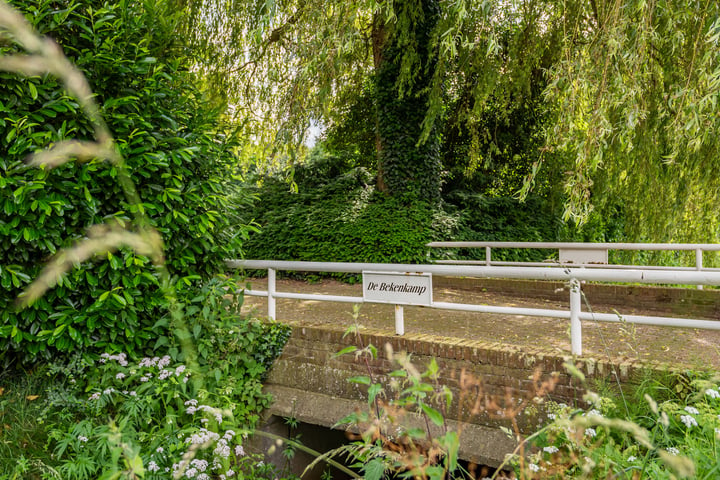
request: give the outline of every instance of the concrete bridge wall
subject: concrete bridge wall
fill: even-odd
[[[517,444],[498,427],[511,427],[511,422],[497,414],[525,399],[530,400],[537,396],[538,382],[555,376],[553,391],[542,396],[542,401],[581,405],[587,385],[568,373],[565,364],[570,361],[591,382],[595,379],[630,384],[645,370],[667,370],[663,364],[637,363],[623,359],[597,360],[589,358],[575,359],[558,355],[541,347],[531,348],[411,333],[401,337],[388,330],[361,329],[361,345],[373,344],[378,350],[378,358],[370,362],[371,374],[385,383],[388,373],[399,367],[387,357],[385,345],[391,345],[393,352],[408,352],[412,354],[413,362],[422,372],[434,357],[440,366],[440,382],[453,390],[455,400],[446,417],[450,428],[462,429],[460,457],[479,464],[497,466]],[[353,355],[335,356],[337,352],[350,345],[360,346],[355,334],[344,335],[346,327],[310,326],[291,323],[293,331],[289,342],[271,372],[266,387],[276,398],[270,413],[280,416],[291,416],[302,422],[329,427],[356,409],[367,410],[366,387],[347,382],[348,377],[368,374],[367,365]],[[530,412],[517,416],[519,427],[528,433],[545,420],[543,402]],[[475,378],[473,382],[463,382],[463,378]]]

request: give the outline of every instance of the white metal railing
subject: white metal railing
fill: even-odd
[[[614,268],[627,269],[694,270],[720,271],[720,269],[703,267],[703,253],[707,251],[720,251],[720,244],[670,243],[591,243],[569,242],[515,242],[493,241],[449,241],[445,242],[431,242],[425,245],[432,248],[485,248],[485,260],[437,260],[436,263],[469,265],[474,264],[505,266],[515,265],[534,266],[545,266],[549,264],[581,266],[591,268]],[[656,266],[645,266],[614,264],[608,264],[608,254],[610,250],[653,251],[695,251],[695,267]],[[558,260],[549,259],[543,262],[524,262],[496,261],[492,260],[492,248],[501,249],[550,249],[558,251]],[[702,285],[698,285],[697,289],[702,289]]]
[[[268,271],[268,291],[246,290],[245,295],[268,297],[268,317],[275,319],[275,299],[280,298],[354,303],[365,303],[365,297],[278,292],[276,288],[275,274],[277,270],[312,272],[327,272],[358,273],[366,272],[419,273],[448,276],[563,281],[570,285],[569,310],[561,310],[451,303],[445,302],[433,302],[429,308],[487,313],[548,317],[570,320],[572,354],[582,355],[582,320],[612,322],[624,322],[661,326],[720,330],[720,321],[682,318],[634,315],[626,315],[581,312],[581,281],[656,284],[720,285],[720,271],[699,270],[605,269],[547,266],[487,266],[434,264],[430,265],[321,262],[250,260],[227,260],[227,265],[232,268],[245,269],[260,269]],[[396,305],[395,325],[397,334],[404,335],[403,310],[401,305]]]

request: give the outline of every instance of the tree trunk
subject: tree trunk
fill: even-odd
[[[408,12],[418,12],[415,21],[388,24],[376,19],[373,29],[372,41],[375,70],[374,80],[377,170],[377,189],[395,196],[407,194],[436,203],[440,199],[442,165],[440,161],[439,136],[433,131],[426,141],[421,144],[422,124],[427,110],[428,100],[427,88],[430,84],[433,72],[430,47],[430,36],[438,18],[439,7],[437,0],[402,0],[395,3],[398,17]],[[413,66],[413,71],[410,75],[411,83],[407,82],[407,73],[401,78],[401,65],[410,48],[415,48],[419,62]],[[405,86],[401,94],[401,80]]]

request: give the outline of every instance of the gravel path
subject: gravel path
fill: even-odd
[[[669,362],[693,368],[720,370],[720,330],[685,329],[616,323],[599,323],[584,321],[583,326],[583,354],[597,358],[614,357]],[[564,354],[570,354],[569,321],[561,319],[452,311],[406,306],[404,310],[406,332],[420,332],[433,335],[498,342],[521,346],[530,345]],[[353,304],[310,300],[277,299],[277,320],[287,319],[315,325],[328,324],[352,325]],[[435,287],[433,294],[434,301],[543,308],[568,309],[568,304],[564,303],[506,296],[485,292]],[[277,281],[277,291],[356,296],[362,296],[362,286],[347,284],[332,280],[324,280],[318,283],[282,279]],[[368,303],[360,307],[359,323],[363,326],[394,330],[394,306]],[[243,312],[267,315],[266,298],[246,296]],[[646,312],[625,307],[621,314],[644,314],[668,316],[674,315],[656,311]],[[252,289],[267,290],[266,279],[250,279]],[[594,311],[614,313],[612,306],[593,306]]]

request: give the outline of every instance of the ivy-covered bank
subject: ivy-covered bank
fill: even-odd
[[[456,258],[474,259],[483,258],[484,251],[476,250],[452,251],[432,250],[425,246],[429,241],[466,240],[528,241],[595,240],[606,239],[606,231],[613,232],[597,220],[579,233],[562,221],[562,206],[545,197],[531,196],[522,202],[507,196],[495,197],[460,189],[446,193],[442,202],[432,202],[412,194],[390,196],[377,190],[375,176],[364,167],[355,167],[348,157],[326,154],[319,147],[307,162],[295,167],[293,178],[296,188],[295,194],[285,175],[263,176],[252,180],[258,182],[246,187],[258,197],[253,206],[242,213],[243,222],[256,221],[261,229],[250,234],[243,247],[247,258],[289,260],[394,263],[423,263],[449,254]],[[528,250],[498,251],[497,260],[543,260],[546,253]]]

